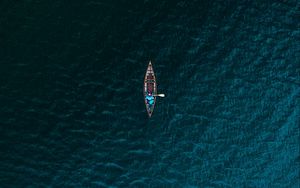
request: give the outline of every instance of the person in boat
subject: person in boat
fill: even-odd
[[[149,105],[153,105],[154,103],[154,98],[152,94],[153,93],[148,93],[148,95],[146,97],[147,102]]]

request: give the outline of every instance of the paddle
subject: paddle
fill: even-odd
[[[165,94],[156,94],[154,95],[153,96],[161,97],[165,97]]]

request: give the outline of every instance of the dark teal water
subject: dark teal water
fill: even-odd
[[[236,1],[223,0],[207,1],[173,1],[169,0],[121,1],[66,1],[26,0],[14,1],[2,0],[0,6],[0,187],[234,187],[250,187],[295,188],[299,186],[299,158],[300,70],[300,3],[296,0],[250,1],[246,0]],[[142,91],[144,74],[149,60],[152,60],[157,79],[159,92],[167,94],[165,99],[158,98],[152,119],[147,118]]]

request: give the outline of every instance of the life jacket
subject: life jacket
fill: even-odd
[[[151,94],[151,96],[149,96],[147,94],[146,99],[149,103],[149,104],[153,104],[154,102],[154,98]]]

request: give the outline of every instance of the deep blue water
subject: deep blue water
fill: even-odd
[[[297,188],[300,183],[299,171],[300,161],[299,153],[300,85],[300,2],[296,0],[251,1],[245,0],[235,1],[223,0],[205,1],[201,0],[187,1],[156,0],[134,1],[125,0],[115,1],[104,0],[68,1],[24,0],[16,1],[2,0],[0,4],[0,187],[234,187],[248,187]],[[167,94],[165,99],[158,98],[152,119],[148,118],[144,104],[142,91],[144,74],[149,60],[153,61],[159,92]]]

